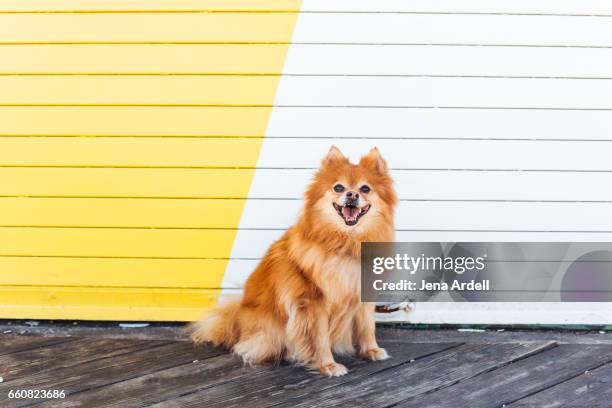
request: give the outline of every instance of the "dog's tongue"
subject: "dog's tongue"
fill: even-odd
[[[347,219],[355,219],[358,215],[360,211],[358,207],[352,207],[346,206],[342,208],[342,212],[346,220]]]

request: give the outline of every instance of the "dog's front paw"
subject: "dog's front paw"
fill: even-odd
[[[348,369],[343,365],[336,362],[319,367],[319,372],[323,375],[330,377],[337,377],[342,376],[348,373]]]
[[[362,356],[366,359],[368,359],[374,361],[379,361],[388,359],[390,357],[384,348],[374,348],[366,350],[362,354]]]

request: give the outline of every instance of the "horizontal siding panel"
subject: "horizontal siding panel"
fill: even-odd
[[[41,196],[64,197],[80,196],[89,197],[178,197],[211,198],[246,198],[254,170],[228,169],[183,169],[129,168],[57,168],[0,168],[0,196]],[[277,172],[270,175],[278,179]],[[312,172],[308,170],[302,172]]]
[[[337,75],[418,75],[431,76],[435,75],[476,76],[576,77],[612,77],[612,49],[600,48],[553,48],[531,47],[476,47],[390,45],[345,45],[293,44],[289,49],[287,61],[283,72],[287,74],[316,75],[332,74]]]
[[[37,162],[55,166],[64,164],[95,165],[207,167],[251,167],[284,169],[291,168],[318,168],[322,157],[326,154],[331,144],[335,144],[355,162],[372,147],[378,146],[392,169],[434,169],[551,170],[588,170],[605,171],[612,170],[611,162],[612,144],[608,142],[539,141],[491,140],[353,139],[302,139],[270,138],[264,140],[262,152],[258,160],[253,153],[259,150],[261,140],[245,138],[189,138],[173,139],[169,143],[167,139],[115,138],[83,138],[79,139],[27,138],[0,138],[0,147],[4,141],[6,148],[0,149],[0,163],[7,165],[29,165]]]
[[[323,43],[365,43],[454,44],[612,46],[612,26],[605,18],[544,16],[415,14],[347,13],[301,13],[292,42]],[[298,13],[239,13],[179,13],[71,14],[0,14],[0,42],[69,42],[287,42],[286,32],[290,32]],[[34,31],[30,27],[44,27],[44,30]],[[163,26],[173,30],[159,30]],[[114,30],[108,29],[110,23]]]
[[[367,0],[303,0],[302,11],[360,11],[383,12],[445,12],[468,13],[558,13],[599,14],[612,14],[612,5],[604,0],[589,0],[577,2],[573,0],[515,0],[511,1],[495,0],[463,0],[459,2],[455,0],[386,0],[382,2]]]
[[[231,13],[134,13],[112,14],[99,13],[87,14],[78,13],[72,14],[0,14],[0,43],[38,43],[109,42],[222,42],[289,42],[287,33],[291,33],[298,13],[230,12]]]
[[[241,73],[280,74],[282,65],[287,49],[287,45],[277,44],[199,44],[195,45],[175,44],[112,45],[108,44],[85,45],[81,44],[55,45],[3,45],[0,49],[0,73],[54,74],[75,73],[157,73],[161,74],[170,73]],[[593,62],[600,59],[595,56],[587,60]]]
[[[235,228],[239,223],[245,200],[201,200],[179,199],[78,199],[0,198],[0,225],[9,226],[21,225],[32,226],[49,226],[72,227],[88,226],[99,227],[169,227],[192,228]],[[285,207],[280,202],[272,207]],[[294,208],[284,208],[291,212]]]
[[[253,167],[256,163],[258,151],[262,141],[255,138],[192,138],[172,139],[156,138],[152,139],[130,138],[14,138],[0,138],[0,165],[35,165],[56,166],[69,165],[152,166],[175,166],[188,167],[193,166],[210,167],[231,166]]]
[[[387,45],[345,45],[295,44],[290,47],[287,62],[281,73],[287,75],[420,75],[566,77],[612,77],[612,49],[594,48],[475,47]],[[0,73],[51,74],[82,74],[86,73],[105,74],[225,74],[280,74],[281,62],[288,46],[279,44],[125,44],[120,46],[105,44],[88,45],[80,44],[56,45],[5,45],[0,48]]]
[[[415,44],[469,44],[492,45],[536,45],[559,46],[612,46],[612,26],[606,18],[515,15],[472,15],[450,14],[400,14],[366,13],[343,14],[329,13],[308,13],[300,15],[293,38],[293,42],[324,43]]]
[[[278,169],[258,169],[252,179],[253,170],[223,169],[95,168],[0,168],[0,196],[77,197],[150,197],[183,198],[245,198],[260,199],[301,199],[305,189],[315,170],[305,169],[284,169],[280,178]],[[408,200],[523,200],[612,201],[612,190],[604,187],[612,184],[612,173],[552,172],[530,172],[510,171],[504,172],[466,171],[393,170],[392,174],[401,199]],[[24,208],[23,213],[28,215],[27,200],[15,201]],[[228,201],[228,212],[233,214],[233,204]],[[5,223],[10,221],[13,214],[6,214]],[[53,203],[52,199],[40,203]]]
[[[29,319],[100,320],[116,321],[119,316],[122,320],[143,321],[194,321],[201,317],[202,311],[215,305],[220,290],[216,289],[130,288],[103,288],[36,286],[0,286],[0,299],[2,299],[2,318]]]
[[[247,11],[260,10],[266,11],[283,10],[299,10],[300,4],[299,0],[188,0],[156,0],[152,2],[147,0],[39,0],[26,2],[19,0],[5,0],[0,3],[0,12],[31,11],[53,11],[58,12],[65,11],[141,11],[152,10],[175,11],[212,11],[243,10]]]
[[[144,104],[231,105],[259,105],[272,106],[278,78],[266,76],[196,76],[192,77],[180,76],[0,76],[0,87],[3,91],[0,97],[0,104],[126,104],[131,105]]]
[[[609,111],[573,111],[462,109],[305,108],[275,107],[269,129],[266,133],[267,137],[330,137],[339,138],[356,137],[427,138],[542,139],[611,140],[612,124]],[[165,136],[169,137],[196,136],[200,137],[217,136],[262,136],[266,130],[269,108],[233,107],[0,107],[0,136],[24,135],[77,136]]]
[[[391,138],[527,139],[561,139],[590,140],[595,139],[612,140],[612,120],[608,111],[595,111],[573,110],[564,111],[544,110],[480,109],[408,109],[396,108],[392,109],[372,108],[299,108],[275,107],[271,123],[265,136],[272,138],[292,136],[297,137],[322,137],[345,138],[349,137],[372,138],[386,137]]]
[[[611,164],[609,158],[612,153],[612,144],[605,142],[562,142],[475,140],[428,140],[358,139],[333,141],[346,155],[356,160],[374,146],[378,146],[392,169],[523,169],[604,170],[611,170]],[[324,139],[265,139],[258,163],[259,167],[289,168],[302,167],[318,167],[320,160],[327,152],[331,143]]]
[[[227,260],[205,259],[130,259],[108,258],[64,258],[42,257],[0,257],[0,285],[31,286],[59,286],[118,287],[131,287],[154,288],[158,287],[179,288],[216,288],[223,277],[227,264]],[[236,260],[234,269],[246,272],[256,261]]]
[[[499,78],[422,78],[390,77],[289,77],[282,79],[283,92],[276,98],[276,105],[317,106],[336,106],[393,107],[412,106],[439,107],[535,108],[608,109],[612,108],[612,80],[584,80]],[[173,100],[170,94],[167,100]]]
[[[192,108],[144,107],[0,107],[1,135],[67,135],[86,136],[91,135],[122,136],[126,135],[139,136],[263,136],[268,122],[270,108],[240,108],[214,107],[210,108],[196,107]]]
[[[158,258],[226,258],[230,252],[235,234],[233,230],[173,230],[151,229],[111,229],[65,228],[0,228],[0,256],[72,256]]]
[[[286,77],[282,79],[284,92],[276,98],[276,105],[301,106],[364,106],[400,107],[405,106],[448,107],[603,109],[612,109],[612,80],[563,80],[506,78],[502,79],[482,78],[330,77]],[[25,76],[20,77],[0,76],[0,104],[38,104],[165,105],[254,105],[271,106],[274,101],[274,92],[279,78],[264,76]]]

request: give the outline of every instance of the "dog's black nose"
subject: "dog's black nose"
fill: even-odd
[[[355,192],[350,191],[346,193],[347,198],[354,200],[357,200],[359,198],[359,194]]]

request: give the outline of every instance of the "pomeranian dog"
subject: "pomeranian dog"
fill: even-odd
[[[202,320],[191,327],[191,338],[196,343],[210,342],[230,348],[248,364],[281,359],[297,362],[328,376],[340,376],[347,373],[346,367],[334,361],[333,354],[356,354],[356,346],[362,357],[371,360],[383,360],[389,358],[385,349],[379,347],[375,337],[374,303],[360,303],[360,243],[370,241],[394,241],[394,210],[397,200],[386,162],[375,147],[357,163],[353,165],[334,145],[323,160],[305,194],[304,207],[297,223],[286,231],[280,239],[271,245],[265,256],[246,282],[242,299],[215,308]]]

